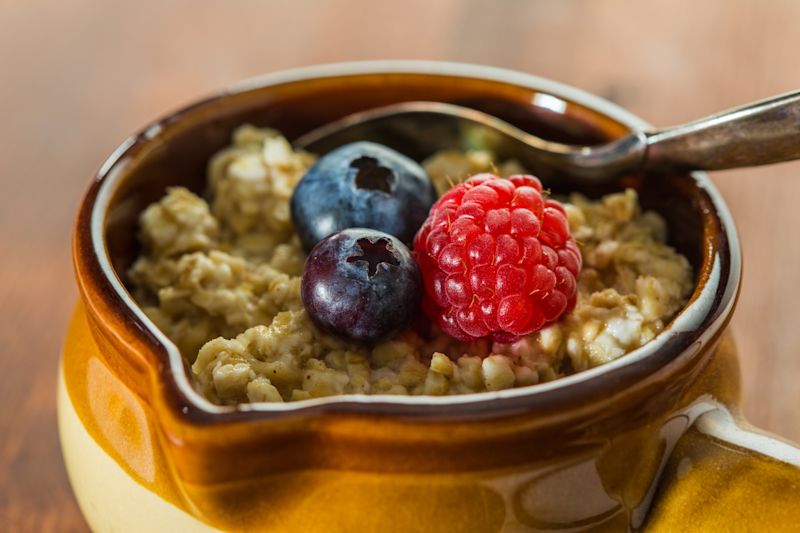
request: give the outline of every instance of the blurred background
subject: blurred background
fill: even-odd
[[[0,0],[0,529],[11,531],[80,531],[86,528],[69,490],[58,446],[54,404],[58,351],[76,295],[71,269],[69,245],[71,225],[78,201],[97,167],[122,139],[156,117],[243,78],[281,69],[332,61],[391,58],[455,60],[511,68],[562,81],[617,102],[655,125],[666,126],[800,87],[798,63],[800,3],[794,0],[643,0],[405,0],[401,2],[360,0],[176,0],[124,2],[120,0]],[[745,278],[733,329],[741,354],[745,413],[755,425],[800,441],[800,386],[800,328],[794,325],[800,290],[796,274],[800,260],[800,162],[713,174],[737,221],[744,248]]]

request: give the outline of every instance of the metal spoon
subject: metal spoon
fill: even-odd
[[[526,168],[542,177],[571,177],[578,183],[596,183],[610,180],[621,175],[646,170],[713,170],[769,164],[800,158],[800,90],[733,109],[683,125],[655,131],[635,131],[615,141],[592,146],[571,145],[548,141],[525,132],[498,118],[470,108],[438,102],[405,102],[355,113],[311,131],[295,141],[296,146],[318,153],[324,153],[348,142],[368,140],[388,145],[419,161],[439,150],[450,148],[488,148],[500,159],[515,159]]]

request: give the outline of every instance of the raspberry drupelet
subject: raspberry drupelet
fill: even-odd
[[[576,280],[582,264],[581,254],[571,234],[563,206],[555,200],[543,198],[541,182],[532,175],[516,175],[503,179],[491,174],[479,174],[452,188],[434,204],[427,219],[415,237],[414,250],[425,285],[423,305],[426,314],[449,335],[463,341],[490,338],[497,342],[507,343],[534,332],[555,321],[574,307],[577,296]]]

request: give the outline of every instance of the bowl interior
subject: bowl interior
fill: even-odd
[[[608,103],[555,83],[507,71],[445,63],[401,62],[396,63],[331,65],[258,80],[192,105],[153,124],[122,144],[103,166],[83,201],[76,226],[74,258],[79,282],[89,313],[116,338],[135,340],[126,358],[138,359],[143,350],[159,372],[165,399],[179,412],[200,423],[263,419],[297,413],[347,412],[422,417],[494,416],[504,413],[589,404],[638,383],[685,352],[715,337],[729,317],[738,288],[739,263],[735,232],[723,202],[703,175],[631,175],[616,183],[580,190],[591,198],[630,186],[638,191],[643,208],[657,210],[667,221],[670,242],[691,261],[697,285],[688,305],[655,340],[614,362],[545,384],[506,391],[441,398],[336,397],[294,402],[290,405],[256,404],[238,408],[213,406],[192,389],[190,371],[171,343],[156,333],[125,290],[127,271],[139,252],[137,218],[144,208],[164,195],[166,187],[181,185],[201,194],[205,192],[206,166],[212,154],[230,143],[232,131],[244,122],[278,129],[291,140],[312,129],[353,112],[404,101],[439,101],[468,106],[488,112],[540,137],[566,143],[593,144],[624,136],[638,120]],[[545,182],[556,193],[566,192],[562,182]]]

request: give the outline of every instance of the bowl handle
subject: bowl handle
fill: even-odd
[[[680,531],[689,529],[699,531],[783,531],[800,524],[800,449],[796,445],[752,427],[720,405],[698,416],[691,428],[678,440],[663,470],[661,479],[646,521],[646,531]]]

